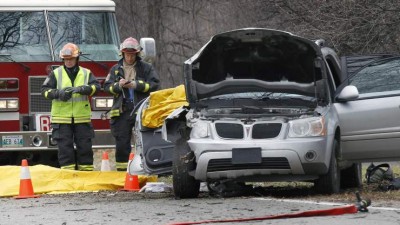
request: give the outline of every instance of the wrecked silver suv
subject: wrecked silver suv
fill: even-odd
[[[246,28],[219,34],[215,36],[197,53],[184,63],[184,73],[186,96],[189,106],[179,108],[168,116],[161,129],[148,130],[139,128],[139,151],[142,157],[142,166],[146,172],[164,174],[172,170],[174,192],[177,197],[184,198],[198,197],[199,191],[199,184],[203,181],[209,184],[224,181],[247,182],[282,181],[307,181],[314,182],[316,191],[320,193],[338,193],[341,187],[357,187],[361,185],[361,172],[359,163],[347,162],[341,158],[339,119],[333,104],[336,88],[344,79],[341,74],[339,58],[332,49],[323,46],[323,41],[313,41],[282,31],[253,28]],[[358,92],[354,86],[348,86],[343,89],[338,98],[343,102],[357,98]],[[155,133],[161,135],[165,141],[154,144]]]

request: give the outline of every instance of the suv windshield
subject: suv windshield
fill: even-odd
[[[351,85],[356,86],[360,94],[378,92],[400,91],[400,58],[398,57],[391,58],[380,60],[369,65],[362,69],[349,79]]]
[[[59,60],[59,52],[62,46],[68,42],[72,42],[78,45],[82,53],[92,60],[105,61],[115,61],[119,59],[118,52],[118,34],[114,14],[109,12],[48,12],[47,14],[42,11],[39,12],[0,12],[0,55],[5,55],[10,56],[12,60],[23,62],[52,61],[52,59]],[[48,15],[49,27],[52,40],[49,43],[45,16]],[[0,61],[10,61],[9,57],[0,57]],[[90,60],[82,57],[81,61]],[[53,48],[49,47],[52,42]],[[50,49],[54,49],[53,54]]]
[[[316,98],[297,94],[286,93],[268,92],[247,92],[245,93],[240,93],[226,94],[210,97],[210,99],[224,99],[228,100],[233,99],[240,99],[238,98],[247,99],[255,99],[259,100],[274,99],[300,99],[310,101],[315,101],[315,99]]]

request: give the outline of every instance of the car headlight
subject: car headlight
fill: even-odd
[[[191,138],[205,138],[209,137],[210,133],[209,128],[209,123],[201,122],[196,122],[198,123],[194,123],[190,134]]]
[[[320,136],[324,136],[326,135],[326,131],[324,123],[324,118],[322,117],[311,117],[313,118],[309,118],[294,120],[289,122],[289,132],[288,136],[291,137],[301,137]]]
[[[18,111],[19,109],[19,99],[0,99],[0,111]]]
[[[107,110],[111,109],[113,102],[113,101],[112,97],[93,97],[92,100],[92,105],[93,110]]]

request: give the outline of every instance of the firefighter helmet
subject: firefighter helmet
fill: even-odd
[[[385,180],[389,180],[390,181],[394,179],[393,171],[388,163],[386,163],[380,164],[376,166],[372,163],[371,163],[367,170],[366,174],[365,174],[367,181],[368,184],[373,183],[379,183]]]
[[[127,52],[128,53],[137,53],[141,51],[142,49],[139,43],[135,38],[129,37],[123,41],[120,46],[120,49],[121,53]]]
[[[60,55],[59,55],[61,59],[65,59],[76,58],[79,56],[80,52],[78,46],[72,43],[68,43],[63,46],[63,47],[60,51]]]

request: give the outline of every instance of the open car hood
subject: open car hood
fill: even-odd
[[[275,30],[258,28],[244,28],[223,33],[216,35],[193,56],[184,63],[184,74],[187,98],[190,103],[194,103],[204,99],[219,95],[226,94],[244,92],[270,91],[300,94],[311,96],[315,95],[315,84],[325,76],[321,68],[321,48],[313,41],[299,37],[287,32]]]

